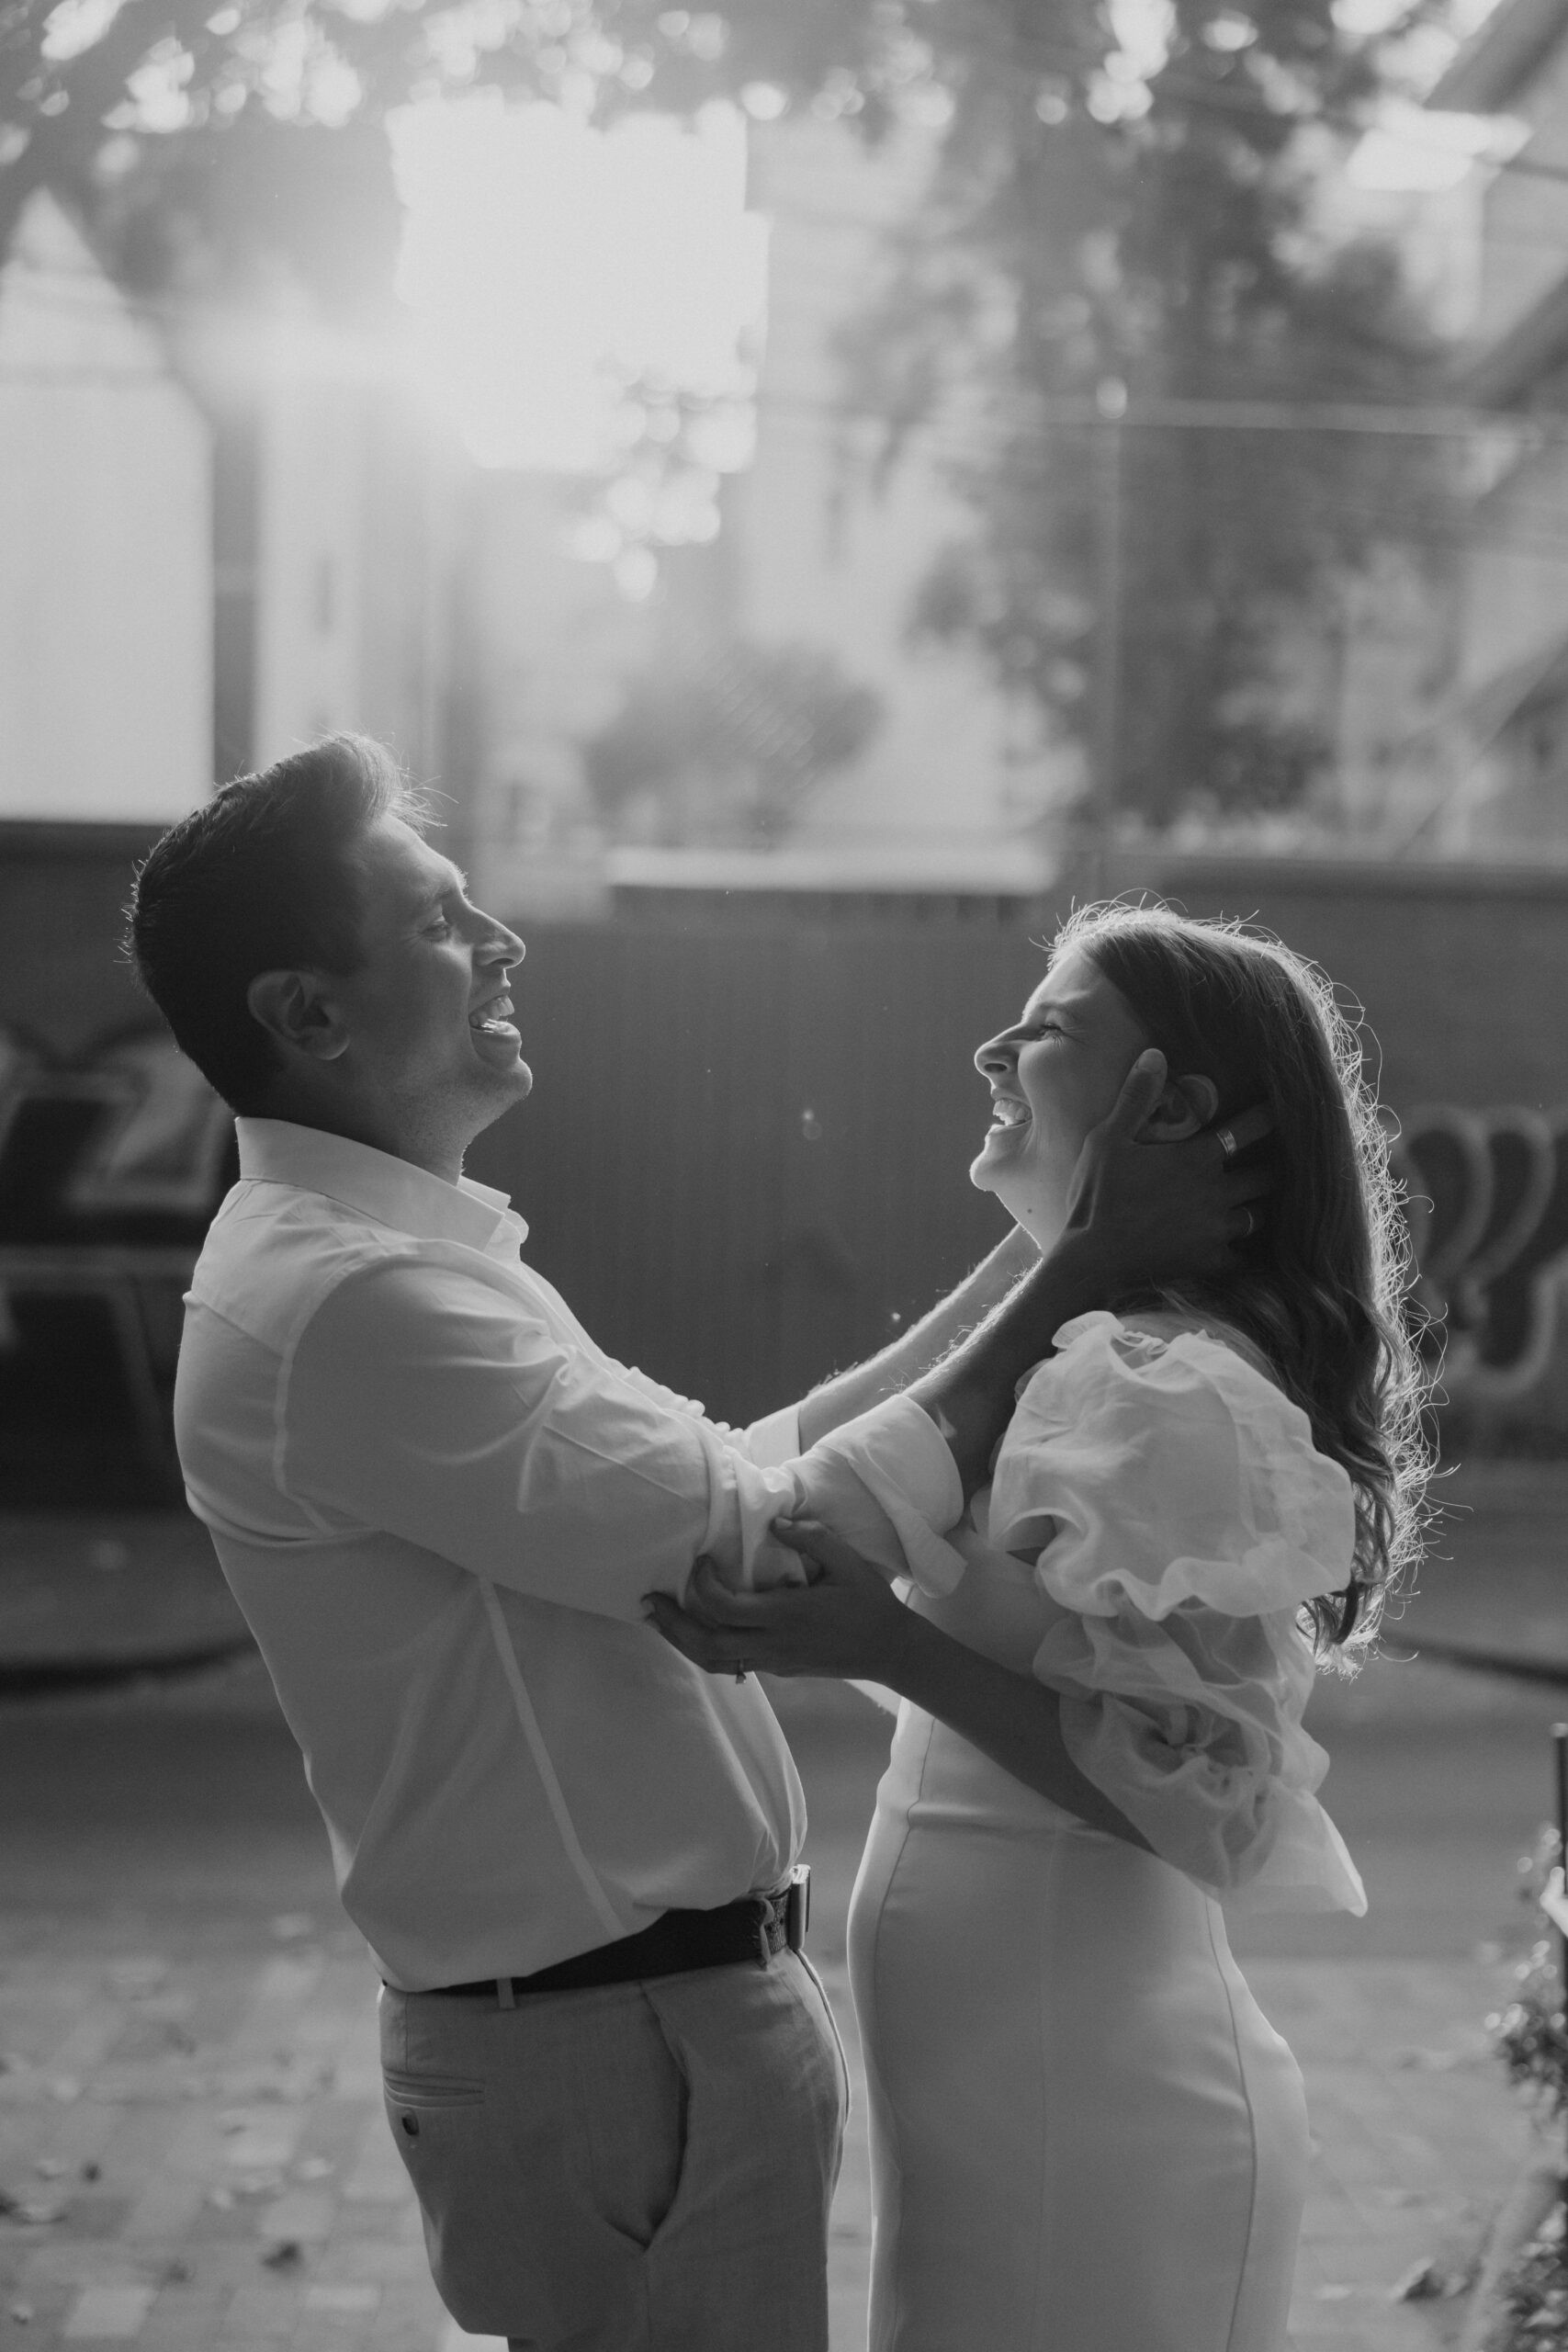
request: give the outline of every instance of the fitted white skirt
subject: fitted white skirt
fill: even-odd
[[[1282,2352],[1309,2153],[1302,2077],[1287,2045],[1265,2019],[1230,1953],[1220,1906],[1182,1873],[1145,1852],[1073,1824],[931,1719],[906,1707],[855,1891],[850,1922],[850,1970],[869,2075],[874,2211],[871,2352]]]

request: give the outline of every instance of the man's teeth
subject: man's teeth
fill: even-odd
[[[494,1031],[508,1023],[513,1009],[510,997],[502,997],[491,1001],[470,1016],[469,1025],[477,1030]]]

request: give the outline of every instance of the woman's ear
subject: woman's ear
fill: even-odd
[[[1211,1124],[1218,1109],[1218,1091],[1213,1080],[1200,1074],[1191,1074],[1168,1079],[1141,1131],[1143,1139],[1154,1142],[1173,1142],[1185,1140]]]
[[[314,974],[297,970],[273,970],[257,975],[247,986],[247,1004],[253,1017],[280,1044],[321,1062],[337,1058],[346,1050],[349,1040],[333,1006]]]

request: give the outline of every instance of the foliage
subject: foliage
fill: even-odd
[[[601,119],[635,104],[686,112],[712,96],[754,86],[805,98],[839,86],[845,105],[884,119],[891,93],[913,70],[878,0],[734,0],[723,14],[673,10],[649,0],[0,0],[0,255],[28,193],[42,184],[90,188],[109,134],[143,141],[226,129],[248,116],[266,125],[339,127],[353,119],[374,121],[403,102],[488,85],[515,96],[545,96]]]
[[[286,181],[325,187],[323,129],[372,125],[399,102],[479,86],[553,98],[599,119],[637,105],[682,111],[729,94],[765,118],[790,105],[853,122],[873,141],[901,126],[934,146],[930,186],[848,350],[849,403],[881,422],[884,463],[920,429],[947,461],[972,521],[921,598],[918,628],[971,641],[1052,730],[1093,747],[1122,805],[1158,823],[1193,807],[1287,806],[1309,793],[1325,758],[1320,696],[1292,670],[1333,636],[1338,582],[1383,537],[1430,526],[1444,492],[1434,447],[1393,435],[1178,427],[1160,419],[1160,402],[1253,400],[1400,401],[1424,390],[1437,364],[1384,254],[1333,251],[1313,227],[1312,181],[1376,83],[1377,57],[1344,31],[1329,0],[728,0],[721,9],[667,8],[660,0],[0,0],[0,254],[27,194],[43,180],[92,193],[143,265],[179,268],[166,220],[228,236],[240,261],[273,220],[317,277],[355,249],[385,275],[386,176],[362,139],[354,186],[312,206],[277,193]],[[1114,742],[1096,715],[1096,683],[1114,652],[1122,680]],[[1127,424],[1097,416],[1094,396],[1107,382],[1127,390]],[[1416,0],[1402,24],[1416,26],[1438,0]],[[1107,589],[1112,540],[1122,584]]]
[[[732,642],[697,663],[652,666],[634,678],[619,716],[586,746],[587,776],[595,801],[618,833],[673,844],[728,842],[769,844],[780,839],[815,783],[858,754],[873,736],[882,716],[876,695],[848,678],[832,656],[813,647]]]
[[[1371,59],[1349,47],[1326,0],[1177,0],[1163,56],[1138,63],[1096,7],[1030,13],[1031,35],[975,57],[919,215],[904,231],[884,286],[847,341],[857,401],[889,420],[889,447],[924,427],[970,510],[971,526],[946,553],[914,616],[917,631],[970,640],[1055,731],[1083,741],[1120,806],[1158,824],[1189,808],[1285,806],[1306,794],[1325,757],[1322,686],[1292,675],[1305,653],[1327,670],[1343,572],[1367,562],[1381,539],[1429,535],[1444,503],[1442,462],[1427,444],[1396,435],[1194,424],[1197,403],[1402,402],[1434,385],[1438,355],[1404,297],[1392,255],[1364,244],[1337,252],[1313,231],[1308,150],[1332,157],[1317,116],[1351,110],[1371,82]],[[1102,663],[1121,672],[1113,736],[1096,703]]]
[[[1550,2120],[1568,2112],[1568,2022],[1554,1938],[1543,1938],[1536,1941],[1516,1971],[1516,1993],[1503,2011],[1486,2020],[1510,2083],[1524,2091]],[[1559,1859],[1560,1842],[1556,1829],[1544,1826],[1532,1853],[1521,1859],[1519,1896],[1532,1915],[1537,1915],[1550,1871]]]
[[[1517,1971],[1517,1990],[1494,2023],[1496,2047],[1510,2083],[1525,2091],[1552,2118],[1568,2111],[1568,2028],[1551,1945],[1542,1939]]]
[[[1502,2329],[1489,2339],[1494,2352],[1568,2352],[1568,2273],[1563,2239],[1562,2214],[1561,2207],[1511,2267],[1501,2285]]]
[[[1524,2092],[1544,2124],[1559,2120],[1568,2110],[1568,2027],[1556,1939],[1538,1939],[1516,1971],[1516,1994],[1503,2011],[1486,2020],[1510,2083]],[[1509,2262],[1497,2285],[1495,2312],[1483,2330],[1490,2352],[1568,2352],[1568,2251],[1564,2240],[1564,2208],[1559,2199],[1544,2223]],[[1542,1826],[1533,1852],[1520,1860],[1519,1898],[1535,1917],[1552,1866],[1560,1860],[1561,1841],[1555,1827]]]

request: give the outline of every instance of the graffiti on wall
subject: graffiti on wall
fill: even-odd
[[[150,1468],[169,1470],[168,1395],[177,1349],[182,1294],[232,1164],[232,1116],[162,1030],[143,1030],[102,1040],[88,1055],[62,1066],[17,1033],[0,1031],[0,1347],[19,1345],[17,1318],[24,1300],[35,1313],[85,1302],[96,1311],[87,1326],[115,1357],[137,1442]]]
[[[1422,1304],[1445,1328],[1443,1382],[1450,1397],[1499,1405],[1524,1402],[1542,1383],[1560,1346],[1562,1297],[1568,1274],[1568,1111],[1551,1115],[1514,1107],[1477,1113],[1438,1104],[1405,1117],[1395,1150],[1395,1166],[1404,1181]]]
[[[62,1305],[91,1306],[86,1343],[112,1355],[134,1441],[150,1466],[171,1472],[168,1407],[184,1293],[209,1220],[234,1171],[232,1118],[198,1073],[157,1028],[111,1035],[67,1065],[54,1060],[24,1036],[0,1028],[0,1348],[17,1355],[24,1301],[35,1318]],[[1568,1110],[1552,1116],[1513,1107],[1482,1113],[1436,1104],[1404,1118],[1394,1153],[1405,1186],[1423,1305],[1444,1330],[1444,1387],[1453,1400],[1526,1408],[1564,1348],[1563,1298],[1568,1297]],[[700,1262],[704,1236],[671,1233],[668,1247]]]

